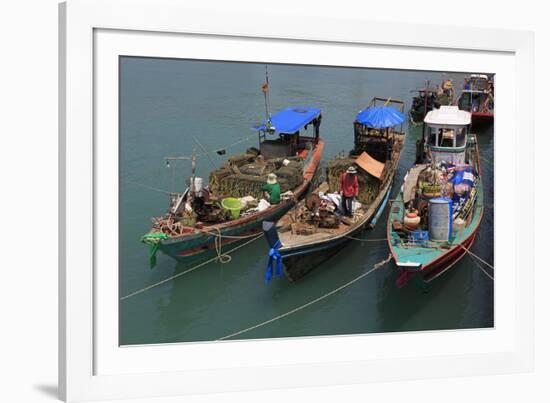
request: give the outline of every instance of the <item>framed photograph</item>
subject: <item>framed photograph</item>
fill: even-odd
[[[304,16],[288,15],[269,25],[265,15],[197,11],[171,1],[109,1],[71,0],[60,5],[60,393],[66,401],[162,396],[530,371],[533,366],[533,208],[533,125],[533,38],[528,32],[373,22],[362,20],[325,20],[303,25]]]

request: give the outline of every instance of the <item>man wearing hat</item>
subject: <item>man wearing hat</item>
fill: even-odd
[[[277,177],[274,173],[270,173],[267,178],[267,183],[263,186],[261,190],[264,191],[267,200],[272,204],[278,204],[280,201],[280,186],[277,181]]]
[[[359,188],[357,174],[357,170],[355,166],[351,166],[340,176],[340,190],[342,197],[342,208],[344,216],[351,217],[353,216],[352,205],[353,199],[357,196],[359,192]]]

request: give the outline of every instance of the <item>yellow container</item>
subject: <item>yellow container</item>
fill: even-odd
[[[242,205],[241,206],[241,201],[237,198],[224,198],[221,203],[222,207],[226,210],[230,212],[233,219],[235,219],[239,218]]]

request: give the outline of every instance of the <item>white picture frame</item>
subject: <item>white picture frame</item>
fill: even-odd
[[[66,401],[178,395],[243,390],[341,384],[436,377],[532,371],[533,365],[533,237],[534,209],[519,210],[533,203],[533,35],[527,32],[374,22],[361,20],[319,20],[314,24],[301,24],[306,16],[289,15],[274,24],[264,24],[269,16],[194,10],[169,0],[145,1],[71,0],[60,5],[60,249],[59,391]],[[186,343],[170,345],[123,348],[117,346],[117,275],[111,271],[116,257],[112,224],[118,183],[112,169],[117,169],[116,132],[112,132],[116,118],[116,84],[113,63],[119,54],[343,65],[386,68],[412,68],[422,70],[495,71],[499,94],[494,131],[501,137],[495,151],[495,170],[513,166],[514,177],[506,180],[522,184],[522,190],[499,200],[495,215],[495,259],[497,270],[495,286],[495,329],[479,330],[204,343]],[[514,211],[514,219],[505,230],[498,218],[503,211]],[[245,53],[260,47],[270,46],[269,58]],[[366,54],[378,57],[350,59],[350,50],[360,49]],[[413,353],[395,347],[390,354],[387,347],[409,344],[419,346]],[[499,194],[504,177],[495,174],[495,195]],[[524,153],[513,152],[521,142]],[[308,52],[313,47],[324,52]]]

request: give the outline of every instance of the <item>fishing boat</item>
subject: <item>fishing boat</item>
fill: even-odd
[[[390,210],[387,226],[387,238],[390,250],[400,274],[396,282],[398,287],[402,287],[413,278],[418,285],[425,286],[455,265],[467,252],[473,243],[483,215],[483,190],[478,147],[476,136],[469,133],[471,114],[454,106],[443,106],[430,112],[426,115],[422,140],[418,145],[417,155],[423,156],[406,174],[401,190],[396,199],[390,202]]]
[[[413,98],[409,115],[410,120],[413,125],[416,126],[422,125],[424,119],[427,113],[435,108],[438,108],[442,105],[452,105],[455,99],[454,85],[451,79],[445,79],[436,87],[430,87],[430,82],[428,79],[424,88],[416,89],[411,92],[417,93]]]
[[[336,253],[344,245],[368,226],[374,226],[387,202],[405,138],[402,125],[406,119],[403,102],[389,99],[374,98],[365,110],[359,112],[354,122],[354,149],[349,152],[348,156],[341,156],[328,162],[326,180],[277,222],[266,220],[263,225],[264,233],[270,249],[266,274],[266,281],[270,280],[274,273],[281,277],[284,273],[289,280],[295,281],[303,277],[320,263]],[[358,194],[354,203],[352,217],[347,217],[342,214],[342,198],[339,193],[341,176],[349,169],[356,171],[358,186]]]
[[[195,175],[195,156],[191,156],[192,166],[192,175],[189,181],[189,187],[182,193],[171,194],[168,212],[163,216],[153,218],[153,227],[142,239],[150,248],[150,263],[152,267],[156,264],[156,254],[158,250],[180,262],[187,263],[217,253],[220,259],[227,247],[261,233],[261,223],[266,220],[275,221],[289,210],[307,191],[318,167],[325,144],[320,137],[321,110],[317,108],[297,106],[284,109],[272,116],[268,113],[265,122],[252,128],[258,133],[259,148],[250,147],[244,154],[231,156],[223,166],[212,171],[207,186],[203,186],[203,180]],[[263,187],[269,174],[277,175],[280,186],[281,198],[280,203],[272,204],[263,199]],[[171,157],[171,159],[187,159],[190,157]]]
[[[458,101],[459,109],[471,112],[472,116],[472,126],[492,124],[494,119],[494,89],[492,81],[487,74],[472,74],[465,79],[461,95]]]

